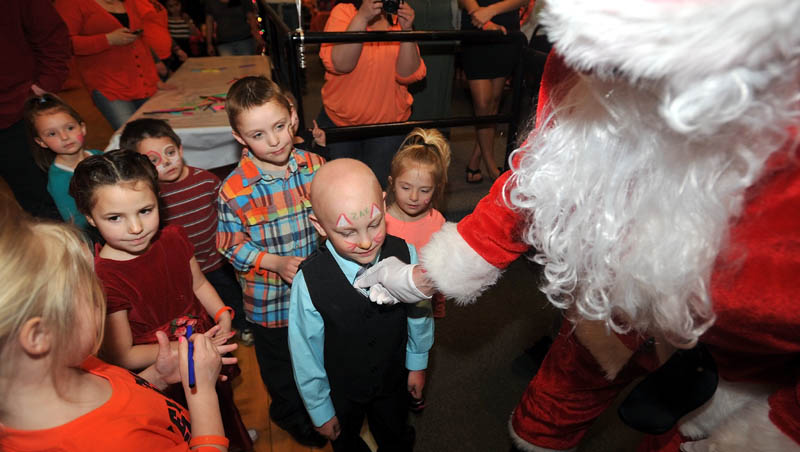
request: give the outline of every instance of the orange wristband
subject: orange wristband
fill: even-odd
[[[190,440],[189,444],[190,448],[194,448],[194,447],[214,445],[222,446],[227,448],[229,445],[229,441],[226,437],[217,435],[206,435],[204,436],[200,436],[194,437]]]
[[[222,314],[226,311],[230,312],[231,319],[233,319],[235,314],[232,308],[228,306],[224,306],[218,310],[214,317],[215,324],[216,323],[218,323],[220,318]]]

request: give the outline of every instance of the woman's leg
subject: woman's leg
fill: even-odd
[[[469,80],[469,84],[476,116],[487,116],[497,114],[505,81],[504,77],[485,79]],[[479,169],[482,160],[491,178],[496,179],[500,173],[494,158],[494,140],[496,132],[496,124],[476,126],[477,141],[473,149],[473,153],[470,159],[468,168]]]
[[[93,90],[91,96],[95,105],[104,117],[110,124],[114,130],[118,130],[130,118],[146,99],[135,100],[131,101],[121,100],[116,100],[112,101],[107,98],[97,90]]]

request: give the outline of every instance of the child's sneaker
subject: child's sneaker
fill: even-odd
[[[254,343],[254,336],[252,330],[248,328],[244,328],[240,333],[240,343],[245,346],[252,346]]]

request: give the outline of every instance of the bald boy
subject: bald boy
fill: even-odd
[[[302,263],[292,285],[289,315],[289,345],[296,384],[314,425],[321,434],[331,440],[334,451],[366,451],[370,450],[359,436],[365,415],[380,451],[410,451],[413,447],[413,429],[407,424],[408,392],[416,398],[422,398],[428,354],[433,342],[433,323],[430,310],[406,304],[380,305],[371,302],[363,292],[353,287],[354,279],[368,267],[383,259],[394,257],[407,264],[416,264],[416,250],[401,239],[386,234],[384,193],[371,170],[360,161],[349,159],[337,159],[326,164],[319,171],[311,185],[312,223],[326,242]]]

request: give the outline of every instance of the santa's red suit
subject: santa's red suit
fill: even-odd
[[[754,393],[746,402],[757,401],[760,395],[767,400],[762,413],[732,402],[727,408],[724,403],[709,415],[704,434],[689,426],[681,432],[696,435],[695,439],[719,437],[722,445],[733,435],[756,437],[771,434],[776,437],[741,445],[743,450],[800,450],[800,312],[798,308],[800,289],[800,162],[793,142],[770,156],[759,179],[747,189],[741,213],[734,219],[728,240],[717,256],[709,291],[716,320],[700,339],[715,359],[723,386],[735,388],[733,400],[741,387]],[[592,421],[608,408],[623,388],[665,361],[650,341],[634,332],[627,334],[607,334],[602,324],[566,322],[514,412],[509,426],[516,445],[524,450],[568,450],[576,448]],[[462,302],[472,301],[500,277],[503,269],[531,248],[522,239],[526,226],[519,209],[509,208],[509,193],[515,182],[510,171],[497,180],[472,213],[457,224],[447,224],[421,252],[421,262],[439,291]],[[538,118],[550,95],[550,86],[564,78],[564,64],[551,56],[543,81]],[[664,436],[647,438],[640,449],[677,451],[683,439],[676,428]],[[710,411],[711,402],[698,411]],[[760,416],[765,424],[754,422]]]

